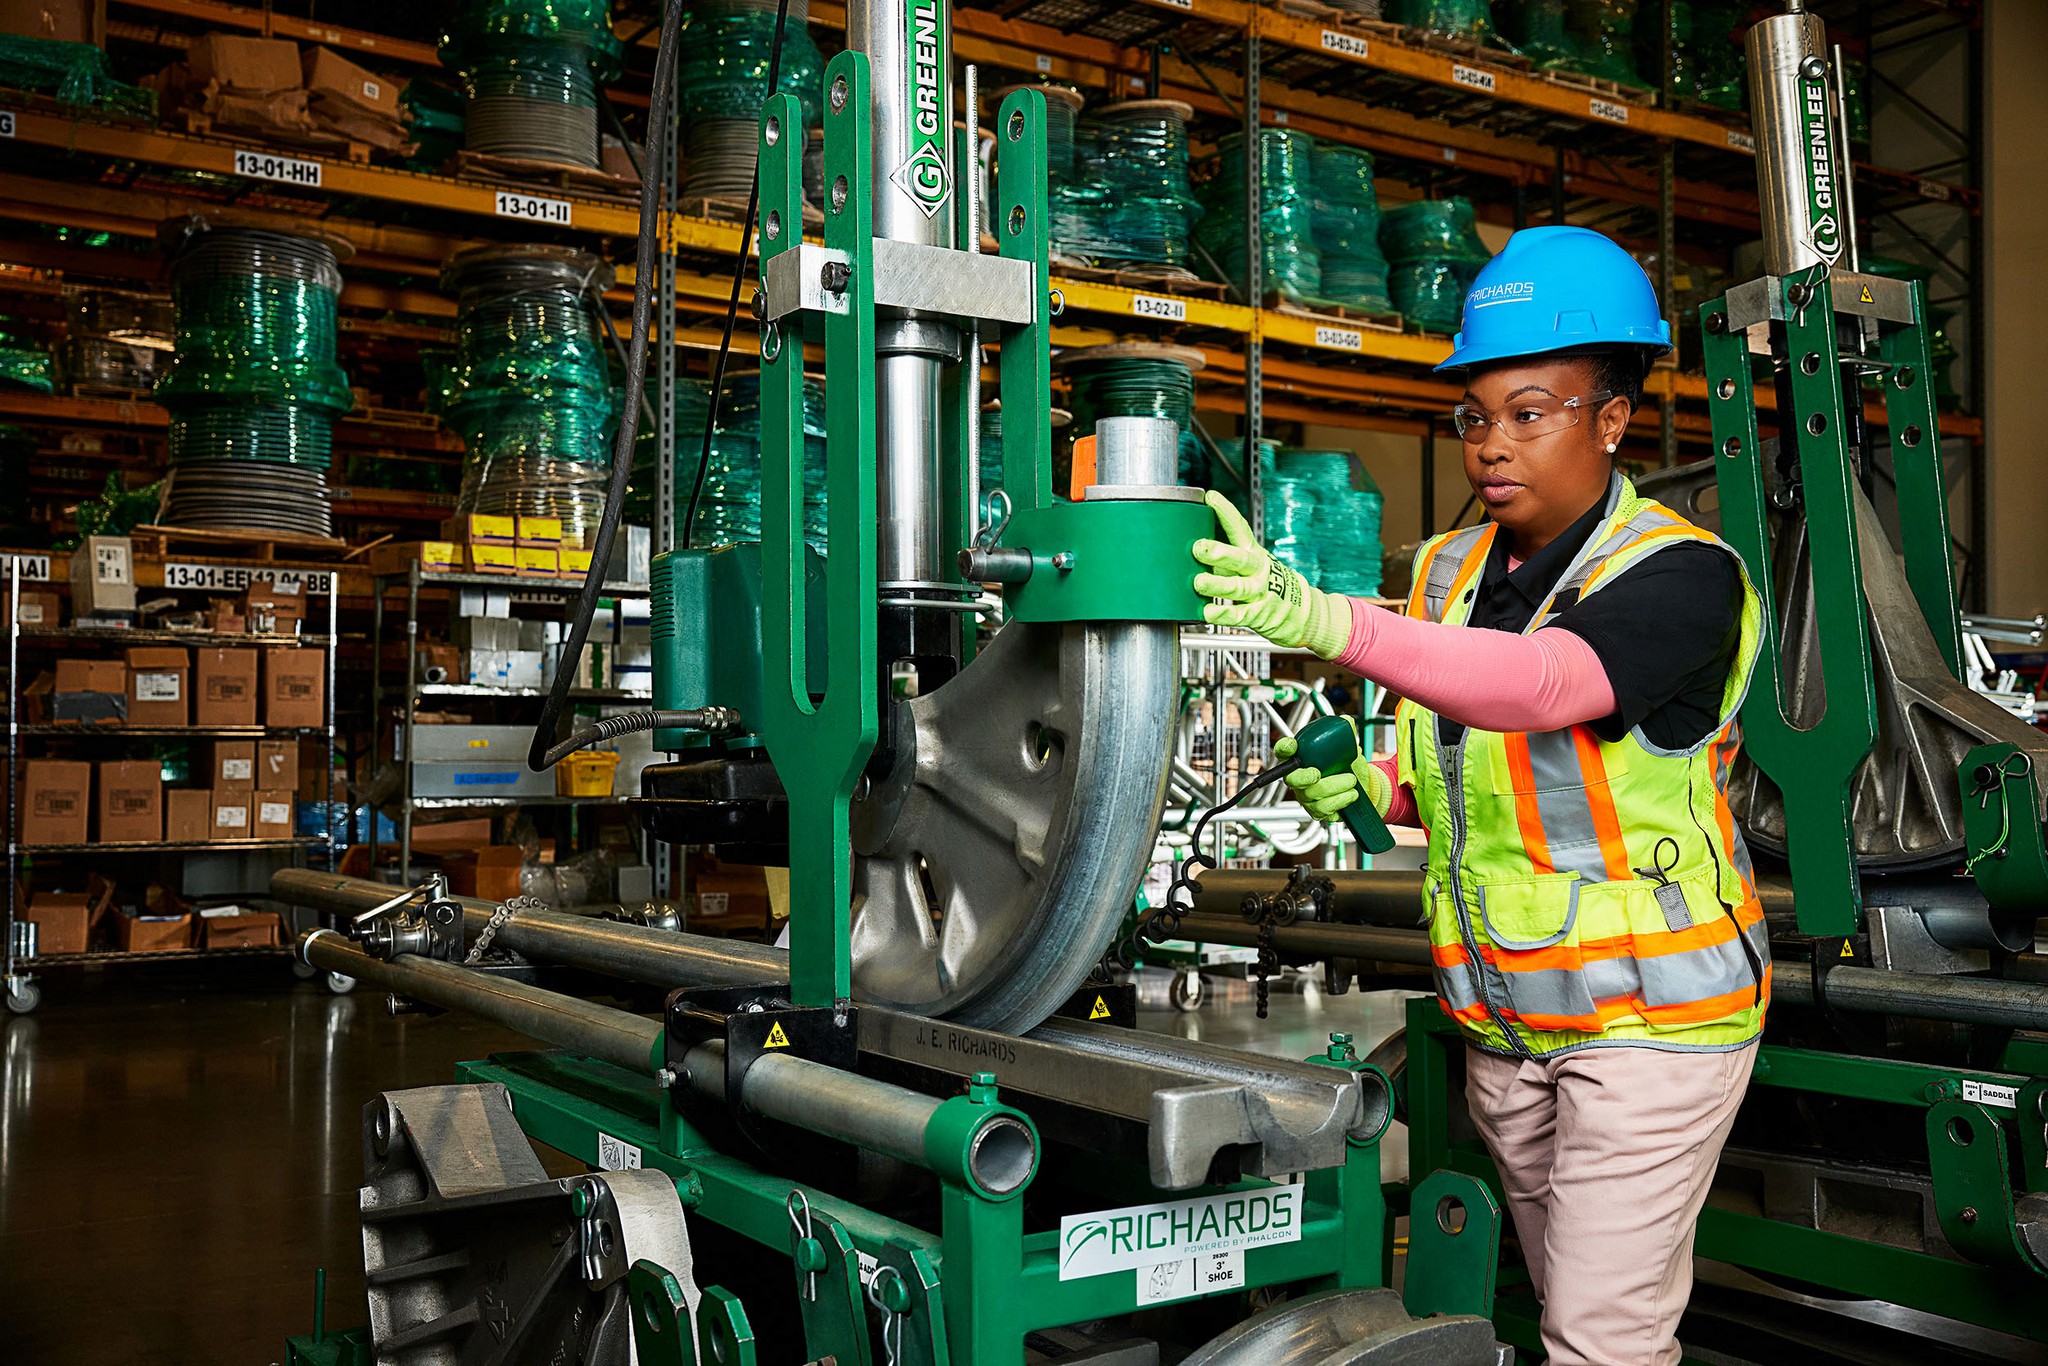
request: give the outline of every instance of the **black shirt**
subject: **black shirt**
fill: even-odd
[[[1648,555],[1580,601],[1559,600],[1541,629],[1566,628],[1586,642],[1600,659],[1617,701],[1616,711],[1590,725],[1602,741],[1617,741],[1639,725],[1649,742],[1663,749],[1689,749],[1715,729],[1727,674],[1738,644],[1742,592],[1738,569],[1726,551],[1698,542],[1683,542]],[[1482,573],[1468,625],[1521,633],[1604,518],[1605,497],[1544,548],[1510,572],[1510,536],[1497,533]],[[1465,727],[1441,718],[1440,735],[1447,746],[1460,739]]]

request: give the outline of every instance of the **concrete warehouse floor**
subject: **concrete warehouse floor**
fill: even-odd
[[[97,983],[68,975],[47,979],[40,1011],[0,1022],[0,1361],[16,1366],[119,1362],[131,1366],[276,1362],[287,1336],[311,1328],[314,1268],[329,1268],[329,1323],[340,1328],[362,1321],[357,1199],[360,1107],[375,1091],[450,1082],[456,1061],[533,1046],[531,1040],[459,1015],[390,1018],[380,995],[366,989],[340,998],[271,964],[209,965],[204,976],[163,968]],[[1297,1057],[1319,1050],[1331,1030],[1350,1030],[1366,1045],[1399,1026],[1397,999],[1314,999],[1275,991],[1272,1020],[1255,1020],[1248,988],[1227,983],[1198,1014],[1146,1010],[1145,1027]]]

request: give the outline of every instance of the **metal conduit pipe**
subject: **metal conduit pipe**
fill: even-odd
[[[1359,925],[1338,925],[1299,921],[1292,925],[1275,927],[1272,933],[1274,946],[1284,952],[1421,965],[1432,963],[1428,935],[1423,931]],[[1179,937],[1193,941],[1254,947],[1260,945],[1260,928],[1237,917],[1196,914],[1183,917]]]
[[[664,1038],[663,1025],[643,1017],[419,955],[403,955],[388,961],[370,956],[331,930],[317,928],[299,939],[298,955],[312,967],[353,977],[432,1005],[461,1010],[551,1044],[606,1061],[643,1076],[653,1077]],[[925,1133],[942,1100],[800,1058],[772,1053],[757,1060],[746,1072],[741,1104],[758,1114],[880,1152],[928,1170],[933,1163],[925,1147]],[[968,1172],[989,1192],[1000,1195],[1021,1188],[1035,1169],[1038,1149],[1031,1128],[1010,1114],[992,1112],[968,1139]],[[725,1100],[725,1045],[711,1040],[685,1054],[686,1083],[703,1095]]]
[[[463,1011],[497,1022],[528,1036],[593,1057],[648,1077],[654,1073],[654,1051],[664,1037],[662,1025],[643,1017],[422,956],[405,954],[388,961],[371,956],[331,930],[316,929],[302,936],[297,947],[300,958],[313,967],[353,977],[430,1004]]]

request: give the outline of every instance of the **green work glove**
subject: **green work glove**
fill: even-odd
[[[1210,490],[1205,499],[1219,521],[1228,543],[1203,538],[1193,545],[1193,556],[1209,571],[1197,575],[1192,586],[1200,595],[1224,600],[1204,607],[1204,618],[1211,624],[1250,628],[1275,645],[1288,648],[1306,647],[1320,658],[1333,661],[1342,653],[1351,632],[1351,609],[1341,596],[1321,592],[1259,545],[1244,517],[1224,495]]]
[[[1296,799],[1319,821],[1330,823],[1339,820],[1344,809],[1357,801],[1362,791],[1383,819],[1393,802],[1393,785],[1384,770],[1372,762],[1362,751],[1348,771],[1327,775],[1314,768],[1304,766],[1287,774],[1283,780],[1294,792]],[[1284,761],[1292,758],[1297,748],[1295,740],[1287,736],[1274,745],[1275,758]]]

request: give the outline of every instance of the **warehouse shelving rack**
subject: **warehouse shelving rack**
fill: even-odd
[[[40,972],[123,964],[290,957],[289,945],[212,950],[135,952],[108,950],[24,956],[16,939],[25,861],[40,856],[69,859],[133,858],[191,853],[290,854],[296,864],[317,849],[325,854],[331,867],[335,847],[332,754],[336,737],[336,658],[338,651],[339,571],[287,565],[261,566],[301,574],[307,596],[325,594],[327,605],[326,634],[274,635],[97,627],[23,627],[19,596],[28,577],[47,578],[50,557],[0,552],[0,589],[7,603],[6,716],[7,726],[5,828],[8,893],[0,913],[0,983],[8,1010],[26,1014],[41,1002],[35,978]],[[199,841],[149,841],[25,842],[20,839],[20,769],[27,740],[114,743],[133,740],[304,739],[323,739],[322,835]],[[26,641],[73,648],[88,644],[126,647],[145,645],[212,646],[274,650],[319,647],[326,651],[322,726],[144,726],[32,723],[23,720],[21,672]]]
[[[375,715],[383,715],[389,704],[400,749],[392,756],[402,776],[396,823],[399,835],[399,882],[411,886],[414,813],[426,810],[491,810],[530,806],[574,809],[620,805],[625,799],[619,796],[571,797],[551,794],[526,797],[415,797],[411,742],[423,699],[440,697],[515,702],[547,696],[546,688],[494,688],[468,684],[420,682],[419,630],[422,589],[481,589],[507,591],[517,600],[566,603],[582,591],[582,581],[457,572],[424,572],[416,560],[404,570],[372,575],[372,640],[380,643],[373,653],[371,683]],[[383,665],[387,590],[401,582],[405,588],[404,634],[406,666],[399,679],[387,683]],[[569,702],[645,702],[651,695],[610,688],[570,688]],[[605,595],[615,599],[643,599],[651,593],[647,584],[606,584]],[[372,867],[378,863],[380,844],[374,812],[368,838]]]

